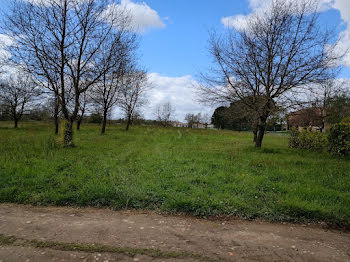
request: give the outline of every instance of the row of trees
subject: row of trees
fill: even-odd
[[[247,111],[242,110],[242,108],[239,104],[241,103],[237,102],[235,103],[231,103],[230,107],[221,106],[215,109],[211,120],[215,127],[219,129],[226,129],[239,131],[248,130],[252,130],[253,125],[252,120],[247,112]]]
[[[7,115],[14,121],[14,127],[17,128],[19,121],[25,112],[26,108],[28,104],[33,103],[35,98],[40,95],[40,91],[30,75],[16,74],[9,77],[6,82],[0,83],[0,102],[1,116],[4,117]]]
[[[143,71],[139,71],[134,74],[119,77],[119,84],[108,84],[99,82],[81,95],[79,103],[79,111],[77,115],[76,122],[77,130],[80,130],[80,126],[87,113],[93,116],[97,115],[102,119],[98,120],[102,125],[101,134],[105,133],[107,118],[111,113],[113,109],[117,106],[123,111],[126,121],[126,130],[128,130],[133,120],[139,116],[138,109],[147,102],[145,94],[148,88],[146,73]],[[10,119],[14,121],[14,127],[17,128],[19,120],[25,115],[33,120],[54,119],[55,125],[55,133],[58,134],[59,126],[59,120],[65,117],[60,109],[60,105],[55,97],[46,92],[42,87],[38,86],[30,75],[19,72],[2,81],[0,91],[0,119],[6,120]]]
[[[343,80],[336,80],[332,81],[326,81],[318,85],[312,86],[305,90],[305,96],[304,100],[294,106],[288,111],[281,107],[279,108],[276,107],[274,112],[271,112],[266,122],[267,130],[272,129],[280,128],[282,124],[305,127],[318,127],[322,133],[326,130],[326,125],[332,125],[340,122],[345,118],[350,116],[350,82]],[[253,130],[255,124],[252,112],[245,104],[240,101],[236,101],[231,103],[229,107],[223,106],[216,108],[212,117],[212,122],[216,128],[236,130],[238,131],[245,130]]]
[[[189,128],[192,128],[198,126],[199,124],[203,124],[206,128],[212,122],[210,116],[206,113],[202,115],[201,113],[195,114],[191,113],[187,113],[189,114],[186,114],[185,119],[187,123]]]
[[[25,79],[29,78],[35,89],[27,83],[27,87],[16,93],[12,95],[18,97],[17,93],[24,93],[38,96],[31,91],[39,88],[45,96],[51,100],[56,121],[56,131],[58,131],[58,119],[59,113],[64,119],[64,146],[73,145],[73,123],[77,121],[78,129],[84,115],[87,104],[92,103],[99,107],[103,115],[102,133],[105,133],[107,115],[118,102],[128,118],[128,129],[135,109],[144,103],[143,97],[147,86],[147,74],[137,66],[136,52],[138,44],[136,35],[129,30],[131,21],[127,12],[118,8],[114,1],[96,0],[39,0],[37,1],[13,1],[11,10],[5,20],[3,30],[12,40],[13,44],[7,47],[7,51],[11,54],[10,59],[7,63],[21,71]],[[15,120],[22,115],[24,104],[30,102],[26,95],[21,94],[22,100],[22,108],[14,107],[10,94],[15,90],[10,80],[2,84],[1,92],[2,102],[11,106]]]
[[[35,1],[14,1],[11,12],[7,15],[3,29],[4,33],[10,36],[13,44],[6,49],[11,55],[10,63],[31,77],[36,85],[46,90],[46,94],[51,97],[55,113],[60,112],[64,119],[64,143],[66,147],[73,144],[73,123],[82,119],[87,98],[93,98],[94,103],[99,105],[103,113],[103,133],[108,113],[121,97],[127,102],[122,108],[128,116],[129,122],[138,104],[142,104],[140,97],[143,93],[147,77],[144,71],[138,68],[136,61],[137,38],[130,30],[130,18],[126,12],[117,7],[112,1],[98,0],[37,0]],[[333,32],[322,26],[319,20],[319,10],[316,0],[293,1],[289,0],[273,0],[266,12],[258,12],[250,17],[246,26],[238,29],[231,28],[223,35],[213,32],[210,37],[210,52],[214,59],[215,64],[208,74],[203,74],[199,89],[202,103],[225,103],[245,112],[243,116],[248,118],[253,130],[255,146],[261,147],[268,120],[280,109],[286,110],[302,103],[310,86],[316,89],[334,79],[340,67],[338,62],[344,54],[337,52],[338,41]],[[157,115],[157,119],[167,125],[173,110],[169,105],[162,105]],[[139,91],[131,93],[130,86]]]

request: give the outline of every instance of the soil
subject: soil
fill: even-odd
[[[0,204],[0,235],[3,239],[0,243],[0,261],[150,261],[306,261],[350,261],[350,233],[337,230],[333,230],[317,226],[289,224],[278,224],[259,221],[232,220],[227,221],[221,220],[214,221],[185,216],[160,215],[152,211],[112,211],[107,209],[85,208],[50,207],[38,207],[10,204]],[[16,241],[4,241],[11,236],[15,237]],[[114,247],[121,248],[116,251],[104,247]],[[96,244],[96,248],[91,249],[88,244]],[[81,244],[82,248],[72,248],[72,246]],[[65,247],[64,243],[71,243],[69,247]]]

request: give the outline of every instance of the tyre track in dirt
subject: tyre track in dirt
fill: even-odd
[[[200,261],[204,260],[225,261],[350,261],[350,233],[326,229],[319,226],[307,226],[291,224],[280,224],[257,221],[234,220],[226,221],[212,221],[185,216],[160,215],[152,211],[112,211],[107,209],[87,208],[52,207],[38,207],[10,204],[0,204],[0,232],[4,241],[0,242],[0,261],[89,261]],[[10,236],[14,236],[13,243],[5,243]],[[74,249],[74,245],[81,245],[82,249]],[[89,248],[91,244],[96,244],[93,248]]]

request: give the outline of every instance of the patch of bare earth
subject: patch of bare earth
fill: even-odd
[[[314,226],[306,226],[290,224],[273,224],[264,222],[236,220],[226,221],[211,221],[189,217],[160,215],[155,212],[131,211],[112,211],[104,209],[85,208],[81,209],[61,207],[38,207],[8,204],[0,204],[0,261],[140,261],[198,261],[203,260],[216,261],[350,261],[350,234],[334,230],[329,230]]]

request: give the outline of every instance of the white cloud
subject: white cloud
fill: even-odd
[[[252,16],[253,15],[235,15],[237,16],[223,17],[221,20],[222,24],[226,27],[230,27],[240,31],[245,29],[247,25],[247,23]]]
[[[350,7],[349,0],[334,0],[334,2],[332,2],[332,7],[335,9],[339,10],[342,19],[346,25],[346,29],[342,32],[341,32],[340,37],[341,39],[338,48],[341,53],[346,52],[348,49],[349,51],[345,56],[343,59],[343,64],[349,67],[350,67]]]
[[[350,7],[349,0],[318,0],[320,11],[325,11],[331,9],[335,9],[339,11],[341,15],[342,20],[347,26],[345,30],[339,34],[341,39],[338,47],[338,51],[342,53],[350,49]],[[225,27],[233,28],[237,30],[241,30],[245,29],[248,23],[249,19],[253,16],[257,14],[262,13],[268,10],[272,0],[249,0],[249,4],[251,11],[251,13],[244,15],[240,14],[233,16],[224,17],[220,20]],[[350,67],[350,52],[343,58],[342,64]],[[288,1],[295,1],[293,2],[304,1],[302,0],[285,0]]]
[[[8,46],[13,44],[13,41],[10,36],[4,34],[0,34],[0,47]]]
[[[133,31],[137,33],[144,33],[148,31],[153,28],[164,28],[165,24],[162,21],[157,12],[150,7],[144,2],[140,3],[135,3],[130,0],[121,0],[121,3],[117,5],[115,4],[110,5],[109,8],[116,9],[117,11],[126,12],[130,17],[131,21],[129,30]]]
[[[214,109],[204,106],[196,101],[196,92],[195,88],[196,82],[190,75],[179,77],[171,77],[163,76],[157,73],[152,73],[148,75],[152,88],[149,93],[149,99],[150,103],[146,109],[147,111],[145,115],[148,118],[154,118],[154,110],[157,105],[169,101],[176,109],[175,114],[175,118],[180,121],[184,121],[184,118],[187,113],[207,113],[212,114]]]
[[[125,12],[130,16],[130,26],[128,29],[134,32],[143,34],[153,28],[164,28],[165,26],[162,20],[159,16],[158,13],[144,2],[140,2],[136,3],[129,0],[121,0],[119,4],[112,3],[108,7],[107,11],[120,13]],[[36,4],[48,5],[47,0],[25,0],[27,1]],[[87,1],[85,0],[73,0],[80,2]],[[167,18],[163,19],[167,21]],[[71,3],[74,4],[74,2]]]
[[[175,114],[174,119],[180,121],[184,121],[185,115],[188,113],[207,113],[211,116],[215,108],[208,107],[196,102],[196,92],[194,87],[197,82],[189,75],[178,77],[173,77],[163,76],[157,73],[149,73],[149,81],[152,88],[148,91],[147,95],[149,103],[142,109],[145,119],[155,119],[154,111],[157,105],[169,102],[175,107]],[[118,109],[113,116],[117,118],[123,117],[122,113]]]
[[[268,11],[270,6],[271,6],[272,1],[270,0],[249,0],[249,6],[251,10],[251,13],[245,15],[241,14],[240,14],[233,16],[223,17],[221,20],[222,24],[226,27],[236,28],[234,29],[239,30],[245,29],[249,20],[255,15],[263,13]],[[334,0],[319,0],[318,4],[321,12],[330,8],[331,4]],[[304,0],[286,0],[286,2],[288,1],[299,2]],[[342,1],[346,1],[348,0],[344,0]]]
[[[349,0],[335,0],[333,3],[332,7],[339,10],[341,14],[342,19],[347,22],[350,23],[350,5]]]
[[[8,35],[4,34],[0,34],[0,69],[1,73],[0,75],[0,79],[5,79],[12,75],[16,74],[19,71],[24,70],[18,64],[17,66],[8,62],[11,57],[11,53],[5,49],[15,44],[15,40],[11,37]]]
[[[0,34],[0,61],[8,59],[10,56],[10,54],[7,50],[6,52],[6,47],[12,45],[13,43],[13,41],[10,37],[10,36],[4,34]]]
[[[348,25],[348,28],[344,31],[340,33],[340,40],[338,45],[337,48],[338,53],[342,54],[346,53],[342,60],[342,64],[348,67],[350,67],[350,25]]]

